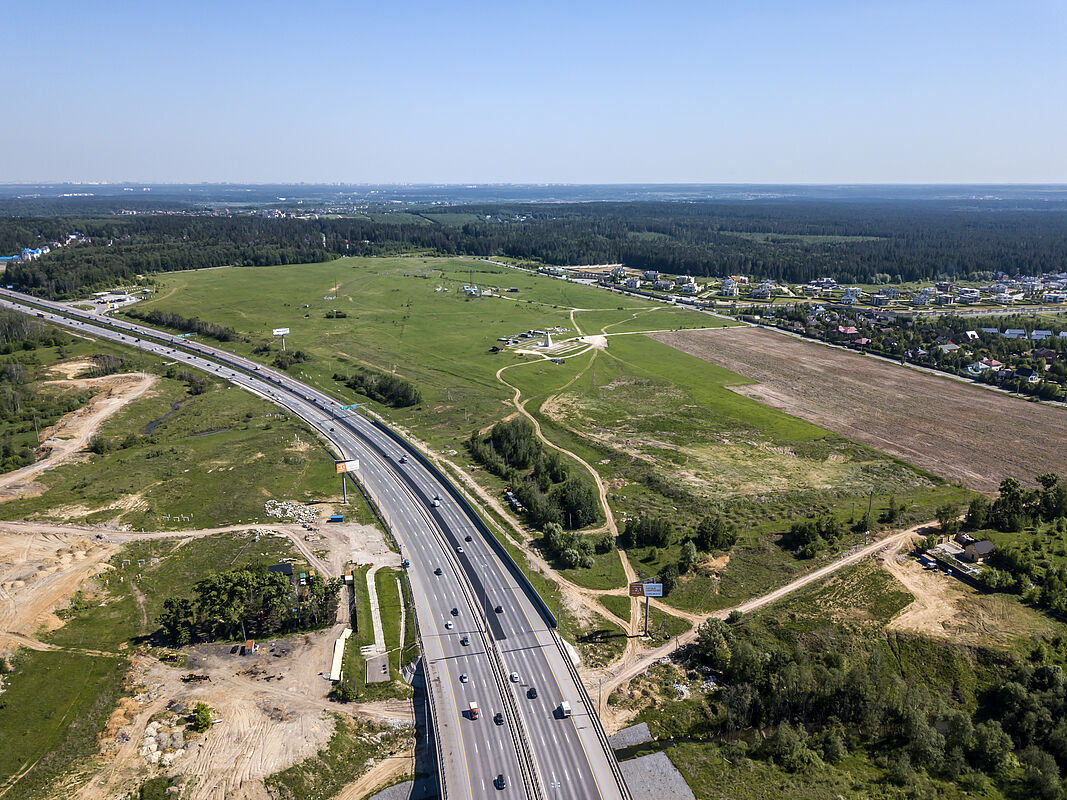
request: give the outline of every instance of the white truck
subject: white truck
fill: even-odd
[[[478,706],[476,702],[470,702],[469,707],[470,718],[473,720],[477,720],[479,717],[479,711]]]
[[[568,701],[564,700],[560,703],[560,708],[561,716],[564,718],[570,717],[572,712]]]

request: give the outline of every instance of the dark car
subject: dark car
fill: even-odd
[[[494,720],[495,724],[500,725],[504,725],[504,718],[502,712],[495,713]]]
[[[434,574],[439,576],[443,574],[443,570],[439,567],[434,570]]]
[[[527,697],[531,699],[536,699],[538,695],[536,687],[530,687],[527,692]]]
[[[465,537],[465,541],[468,542],[472,542],[472,537],[471,535],[468,535]]]
[[[458,616],[459,612],[457,607],[452,607],[451,612],[452,616]]]
[[[503,774],[499,774],[494,781],[494,786],[498,789],[502,789],[506,788],[507,784],[506,780]]]
[[[497,605],[494,610],[497,614],[503,613],[503,608],[501,605]]]

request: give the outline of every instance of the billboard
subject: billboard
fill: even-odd
[[[663,597],[663,588],[661,583],[633,582],[629,584],[629,596],[636,597]]]
[[[335,464],[336,473],[357,472],[359,468],[358,458],[357,460],[336,461]]]
[[[286,327],[282,328],[277,328],[273,329],[273,336],[284,336],[290,334],[290,329]]]

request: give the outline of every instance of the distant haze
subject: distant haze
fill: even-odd
[[[767,2],[395,3],[309,2],[76,3],[40,0],[4,5],[5,37],[0,95],[6,118],[0,129],[0,183],[57,181],[443,183],[1067,183],[1067,4],[1060,2]]]

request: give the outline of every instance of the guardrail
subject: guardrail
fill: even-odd
[[[594,729],[608,759],[610,768],[624,800],[632,800],[632,795],[627,786],[619,765],[601,722],[598,711],[594,709],[591,698],[572,660],[556,630],[552,630],[550,633],[566,664],[571,677],[577,686],[587,710],[592,711],[589,715]]]
[[[414,455],[419,461],[445,489],[476,528],[483,536],[533,603],[550,627],[555,628],[558,624],[557,619],[544,600],[533,586],[529,579],[464,495],[441,471],[438,467],[417,448],[377,419],[370,419],[371,423],[382,432],[398,443],[405,451]]]

